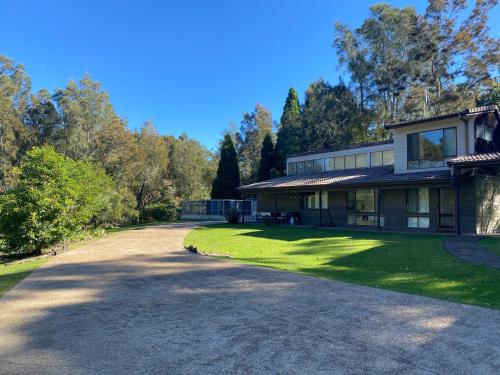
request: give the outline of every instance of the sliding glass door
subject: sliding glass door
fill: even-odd
[[[450,188],[439,188],[439,227],[443,229],[453,229],[455,222],[454,214],[455,202],[455,198],[454,191]]]

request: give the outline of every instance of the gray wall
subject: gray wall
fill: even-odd
[[[476,190],[476,204],[477,226],[477,233],[479,234],[500,233],[500,176],[476,176],[475,182]]]

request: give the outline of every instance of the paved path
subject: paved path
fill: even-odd
[[[467,237],[464,236],[460,237],[449,237],[444,240],[444,248],[453,255],[467,262],[481,265],[493,268],[500,269],[500,257],[492,252],[482,248],[477,244],[478,238],[476,237]]]
[[[0,374],[222,374],[273,373],[348,374],[369,373],[418,374],[492,374],[500,371],[500,311],[445,302],[414,296],[249,266],[189,253],[181,249],[182,239],[191,227],[185,224],[135,230],[106,237],[94,243],[57,256],[0,299]]]

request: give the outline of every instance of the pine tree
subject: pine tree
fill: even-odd
[[[211,197],[213,199],[239,199],[240,195],[236,189],[240,184],[240,175],[235,148],[230,135],[226,134],[221,145],[220,158],[216,177],[213,182],[212,186]]]
[[[267,133],[264,138],[261,149],[261,157],[258,170],[257,181],[263,181],[271,179],[271,171],[274,167],[275,163],[275,152],[273,143],[272,138],[270,133]]]
[[[295,89],[291,87],[288,93],[280,123],[280,126],[277,134],[276,155],[275,167],[279,172],[283,173],[286,167],[285,165],[286,157],[292,154],[297,153],[302,151],[302,129],[300,105],[297,93]]]

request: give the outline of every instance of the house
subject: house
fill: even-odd
[[[484,106],[453,113],[385,125],[385,129],[393,134],[390,140],[353,146],[340,150],[330,150],[288,156],[286,176],[247,185],[239,188],[245,199],[254,198],[257,202],[257,211],[269,213],[279,222],[290,222],[291,217],[306,225],[371,228],[381,230],[447,232],[482,234],[500,232],[500,152],[494,152],[492,140],[493,132],[500,120],[500,114],[497,106]]]

